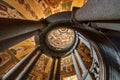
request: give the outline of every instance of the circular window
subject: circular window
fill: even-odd
[[[49,45],[57,50],[62,50],[70,47],[70,45],[71,47],[73,43],[75,38],[75,34],[73,30],[67,28],[62,27],[54,29],[48,33],[48,37],[47,35]]]

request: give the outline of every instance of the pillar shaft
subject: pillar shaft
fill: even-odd
[[[58,58],[57,68],[55,78],[55,80],[60,80],[60,76],[61,64],[61,58]]]
[[[53,58],[53,59],[50,70],[48,76],[48,80],[53,80],[54,72],[55,65],[56,59],[57,58]]]
[[[75,58],[74,53],[72,53],[72,58],[75,70],[78,80],[82,80],[82,76],[79,69],[78,65]]]
[[[41,55],[40,51],[39,53],[37,53],[27,65],[24,69],[19,75],[16,79],[17,80],[26,80],[26,79],[33,68]]]
[[[0,29],[0,52],[18,43],[36,34],[38,34],[36,33],[40,31],[38,30],[41,30],[44,26],[45,28],[44,22],[43,24],[42,20],[38,21],[22,20],[18,19],[14,19],[0,18],[0,26],[1,24]]]
[[[81,57],[75,48],[74,52],[78,60],[78,64],[79,63],[81,68],[83,72],[83,74],[87,74],[85,73],[88,72],[88,71],[85,65],[84,64],[84,63]]]
[[[36,53],[39,48],[39,46],[37,46],[32,52],[27,55],[20,61],[8,72],[2,77],[2,80],[13,80],[18,76],[28,63],[29,61],[30,63],[30,61]]]
[[[86,78],[84,79],[86,79],[92,80],[92,78],[89,73],[89,72],[86,67],[81,57],[76,49],[75,48],[74,53],[75,53],[78,60],[80,66],[83,72],[82,76]],[[87,76],[88,77],[86,77],[86,76]]]

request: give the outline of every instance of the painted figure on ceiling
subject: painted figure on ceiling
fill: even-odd
[[[12,9],[6,6],[1,3],[0,4],[0,17],[9,18],[16,18],[23,19],[23,17],[14,9]]]
[[[23,5],[25,7],[26,11],[30,12],[31,15],[36,19],[38,19],[38,17],[34,11],[32,9],[28,3],[24,0],[14,0],[16,1],[21,5]]]

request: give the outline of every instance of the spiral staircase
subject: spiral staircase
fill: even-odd
[[[120,21],[120,4],[119,6],[120,1],[118,0],[106,0],[102,1],[98,0],[91,0],[82,8],[80,8],[74,7],[72,11],[67,11],[54,14],[38,21],[26,20],[18,19],[14,19],[0,18],[0,50],[1,52],[6,49],[30,37],[34,35],[35,37],[35,49],[24,57],[11,69],[5,74],[3,76],[0,80],[26,80],[26,79],[31,71],[34,67],[38,60],[43,54],[47,56],[52,58],[52,62],[49,71],[45,80],[62,80],[61,77],[64,73],[63,71],[61,74],[61,60],[70,56],[72,60],[74,67],[75,74],[77,78],[77,80],[119,80],[120,78],[120,45],[119,47],[120,41],[120,27],[119,29]],[[86,54],[82,51],[81,46],[83,44],[90,51],[86,53]],[[88,59],[88,64],[85,59],[89,58]],[[84,57],[87,55],[87,58]]]

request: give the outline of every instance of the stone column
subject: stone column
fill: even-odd
[[[53,59],[50,70],[48,76],[48,80],[53,80],[54,72],[55,65],[56,59],[57,58],[53,58]]]
[[[55,78],[55,80],[60,80],[60,76],[61,64],[61,58],[58,58],[57,68]]]
[[[78,80],[82,80],[82,76],[79,69],[78,65],[76,61],[74,53],[72,53],[72,58],[75,70]]]

